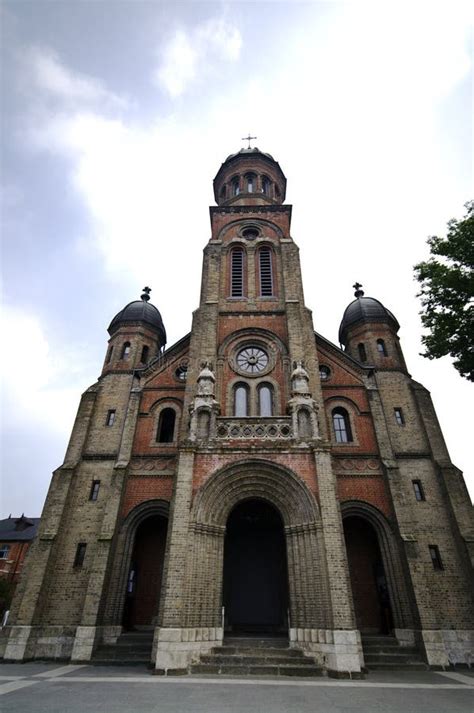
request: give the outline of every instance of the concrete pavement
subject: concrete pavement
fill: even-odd
[[[215,678],[200,676],[173,678],[158,677],[139,667],[99,667],[46,663],[0,664],[0,710],[12,713],[104,713],[249,713],[440,713],[471,713],[474,708],[474,671],[463,669],[445,672],[374,672],[362,681],[340,681],[326,678],[310,679],[294,679]]]

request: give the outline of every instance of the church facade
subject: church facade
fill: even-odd
[[[159,672],[183,670],[230,636],[283,636],[335,675],[360,672],[365,663],[361,635],[392,635],[403,646],[416,646],[429,666],[469,662],[473,646],[472,555],[474,551],[472,508],[462,475],[450,460],[428,391],[409,376],[400,344],[396,317],[377,299],[365,296],[359,284],[340,325],[341,349],[316,332],[304,300],[298,249],[291,236],[291,206],[285,204],[286,179],[278,163],[269,155],[251,147],[226,158],[213,181],[216,206],[210,208],[211,237],[204,250],[201,295],[190,333],[168,349],[162,317],[150,300],[149,288],[115,316],[109,327],[110,338],[100,379],[83,394],[63,465],[54,472],[39,529],[14,600],[9,625],[2,633],[5,660],[20,660],[43,657],[90,661],[99,645],[115,643],[124,630],[154,629],[151,660]]]

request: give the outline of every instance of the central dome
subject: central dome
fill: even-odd
[[[348,331],[352,326],[358,323],[369,322],[384,322],[392,324],[396,331],[401,327],[394,315],[377,299],[370,297],[365,297],[363,293],[347,306],[342,319],[339,330],[339,342],[346,345]]]
[[[141,299],[130,302],[113,318],[108,328],[109,335],[113,335],[122,325],[129,324],[144,323],[158,332],[161,338],[160,340],[164,345],[166,342],[166,334],[162,318],[158,309],[148,301],[149,295],[144,295]]]

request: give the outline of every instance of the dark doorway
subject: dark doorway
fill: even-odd
[[[124,610],[123,625],[126,630],[154,625],[158,612],[168,521],[162,516],[150,516],[137,527],[127,582],[126,595]]]
[[[223,599],[225,610],[225,626],[227,632],[247,634],[281,634],[287,632],[288,582],[285,538],[281,517],[274,507],[262,500],[249,500],[240,504],[231,512],[227,523],[224,556],[224,582]]]
[[[393,629],[393,624],[388,587],[379,546],[377,535],[371,524],[361,517],[355,516],[349,516],[343,519],[345,540],[348,559],[357,627],[362,633],[371,634],[388,634]]]

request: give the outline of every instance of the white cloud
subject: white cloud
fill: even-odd
[[[176,30],[175,34],[163,50],[160,63],[155,72],[154,78],[158,85],[162,87],[173,97],[180,96],[193,81],[201,74],[205,76],[214,68],[218,67],[223,62],[234,62],[238,60],[242,43],[241,34],[237,28],[224,20],[213,18],[197,26],[190,32],[180,29]]]
[[[25,54],[24,61],[36,86],[44,94],[63,102],[83,105],[88,104],[102,104],[102,107],[120,108],[126,106],[126,100],[105,88],[104,84],[96,78],[72,71],[63,64],[57,54],[49,48],[39,47],[33,47]]]

